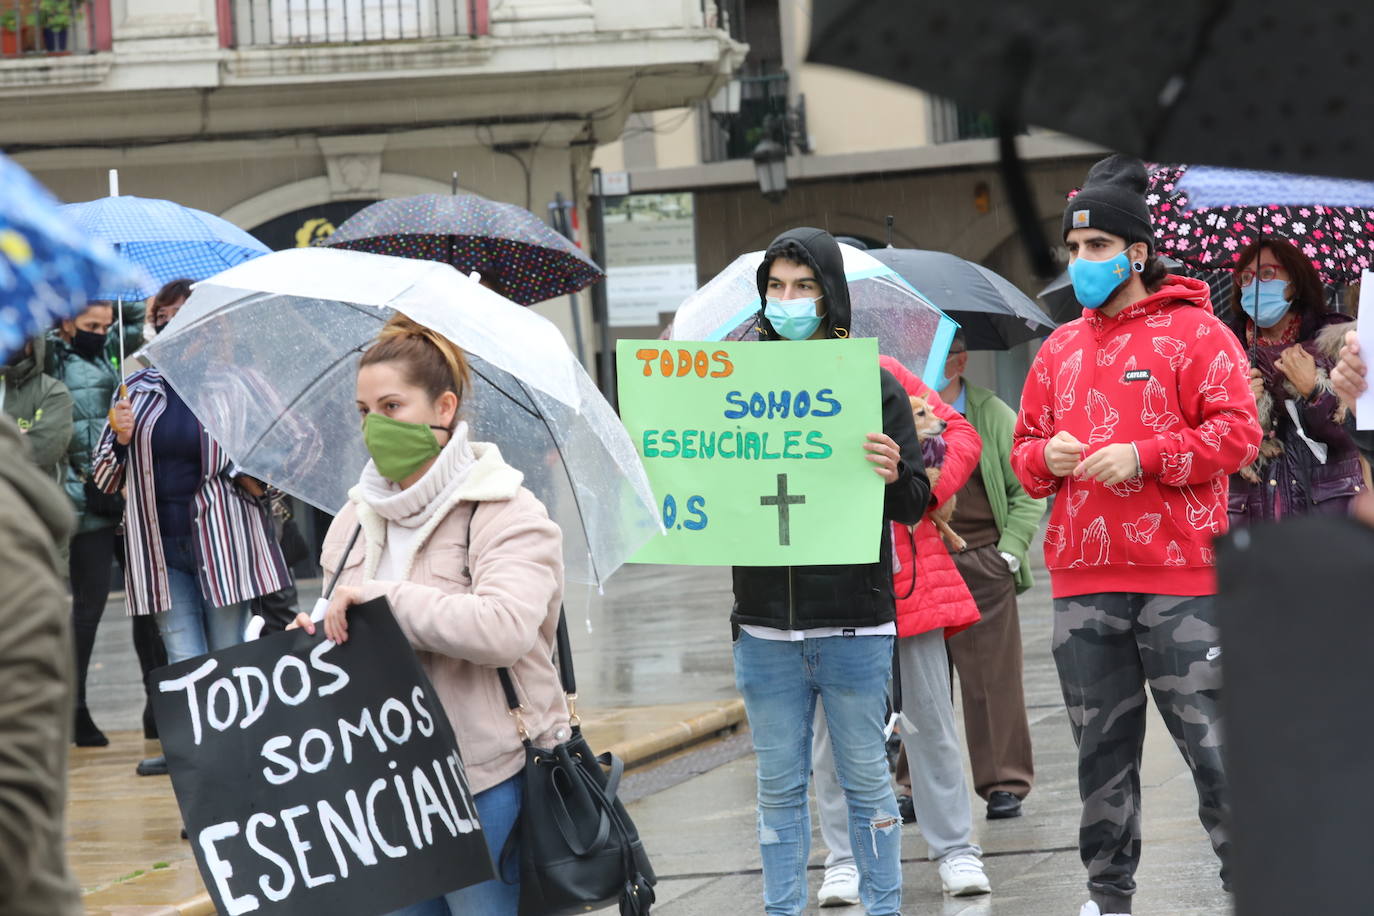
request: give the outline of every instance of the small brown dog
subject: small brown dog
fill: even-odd
[[[933,489],[939,479],[946,450],[946,446],[942,435],[949,423],[935,415],[924,398],[909,395],[916,430],[922,449],[922,453],[928,478]],[[929,514],[945,543],[952,549],[961,552],[966,549],[967,543],[948,525],[955,508],[956,498],[952,496]]]

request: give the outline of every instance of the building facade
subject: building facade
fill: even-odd
[[[693,105],[725,83],[742,62],[745,48],[717,25],[714,3],[695,0],[69,0],[61,22],[51,17],[51,0],[0,0],[0,148],[13,155],[65,201],[81,201],[106,195],[108,169],[119,169],[121,193],[171,200],[223,216],[278,247],[308,243],[363,206],[377,199],[457,189],[523,205],[542,216],[556,194],[585,206],[593,150],[620,137],[628,118],[638,112]],[[571,325],[566,300],[537,307],[566,330]]]
[[[782,228],[811,224],[879,246],[889,241],[896,246],[944,250],[992,268],[1033,297],[1045,283],[1031,274],[999,176],[997,145],[989,118],[910,88],[848,71],[805,63],[811,0],[721,0],[718,25],[750,49],[734,80],[712,98],[688,107],[631,116],[622,140],[600,147],[593,162],[608,173],[622,173],[631,199],[669,195],[678,208],[692,208],[697,282],[705,282],[740,253],[763,248]],[[1058,244],[1060,219],[1068,191],[1078,186],[1101,149],[1061,135],[1034,130],[1019,139],[1019,150],[1049,239]],[[632,260],[648,246],[627,242],[623,253],[612,244],[612,314],[621,316],[618,335],[653,336],[667,321],[665,310],[656,322],[643,320],[650,310],[644,297],[633,299],[633,309],[617,306],[617,254],[635,264],[633,293],[645,291],[648,265]],[[1034,347],[1033,343],[1008,353],[974,353],[969,372],[1015,405]],[[763,193],[752,155],[766,137],[785,146],[786,192],[770,200]],[[612,200],[608,231],[625,203]],[[663,288],[662,304],[672,300]]]

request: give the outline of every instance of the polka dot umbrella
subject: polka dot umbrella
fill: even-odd
[[[382,201],[365,208],[344,222],[325,242],[327,246],[414,259],[446,262],[465,274],[476,272],[503,296],[525,306],[578,291],[605,277],[602,271],[582,250],[522,207],[469,194],[446,195],[428,194]]]

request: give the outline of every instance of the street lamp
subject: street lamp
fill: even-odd
[[[800,95],[796,107],[783,105],[781,111],[769,114],[763,120],[762,129],[763,139],[753,148],[752,155],[760,188],[764,196],[771,201],[778,202],[787,191],[786,159],[795,150],[809,154],[812,149],[807,129],[805,97]]]
[[[780,201],[787,191],[787,170],[786,166],[787,148],[771,136],[771,131],[766,128],[764,139],[759,142],[754,149],[752,155],[760,188],[765,198],[774,202]]]

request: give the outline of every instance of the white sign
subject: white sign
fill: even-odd
[[[627,195],[605,210],[605,226],[607,246],[609,322],[614,327],[658,328],[661,314],[673,313],[685,298],[696,290],[694,200],[689,192]]]
[[[1374,356],[1374,273],[1366,269],[1362,274],[1359,311],[1358,337],[1361,357],[1368,366]],[[1356,424],[1358,430],[1367,430],[1374,429],[1374,384],[1359,396],[1356,405]]]
[[[611,172],[602,172],[600,194],[608,197],[622,196],[630,194],[630,177],[628,171],[615,171]]]
[[[637,327],[658,326],[660,313],[671,312],[688,296],[697,289],[697,272],[695,263],[644,266],[608,267],[608,300],[612,305],[610,317],[612,326],[632,326]]]

